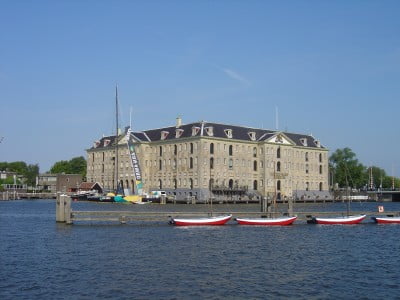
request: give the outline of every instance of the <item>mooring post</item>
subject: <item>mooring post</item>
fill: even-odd
[[[56,199],[56,222],[65,222],[65,221],[64,202],[62,198],[61,200],[61,195],[58,191]]]
[[[293,199],[294,198],[290,197],[288,199],[288,216],[293,216]]]
[[[162,195],[160,196],[161,200],[160,198],[160,204],[166,204],[166,196]]]
[[[66,195],[61,196],[64,197],[64,215],[66,224],[72,224],[71,207],[71,197]]]

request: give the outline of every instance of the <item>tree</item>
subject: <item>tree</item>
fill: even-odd
[[[75,157],[68,161],[63,160],[55,163],[50,170],[50,173],[55,174],[63,173],[68,174],[81,174],[84,179],[86,176],[86,162],[85,157],[81,156],[79,157]]]
[[[359,188],[364,186],[367,184],[368,180],[366,169],[361,163],[357,160],[356,155],[351,149],[347,147],[343,149],[338,149],[330,156],[329,161],[330,166],[333,174],[334,179],[334,183],[336,183],[341,187],[348,187]]]

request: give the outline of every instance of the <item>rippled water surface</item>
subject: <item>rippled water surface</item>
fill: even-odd
[[[55,200],[21,201],[0,201],[0,299],[92,299],[96,298],[131,299],[272,299],[280,298],[311,299],[374,299],[391,299],[400,297],[400,258],[399,225],[376,225],[370,222],[352,226],[333,226],[309,225],[299,221],[288,227],[257,227],[238,226],[232,221],[228,225],[216,227],[175,227],[168,225],[166,221],[136,224],[76,224],[71,226],[55,223]],[[138,206],[127,206],[83,202],[73,204],[73,209],[92,210],[100,209],[159,210],[169,211],[203,209],[189,205],[165,206],[156,205]],[[326,210],[340,208],[340,204],[300,205],[303,210]],[[362,203],[356,210],[375,210],[377,203]],[[384,203],[386,209],[400,210],[400,203]],[[231,211],[235,208],[215,205],[216,210]],[[255,210],[256,206],[241,206],[236,210]]]

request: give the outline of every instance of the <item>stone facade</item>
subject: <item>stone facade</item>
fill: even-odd
[[[246,199],[256,197],[276,197],[283,200],[288,197],[306,197],[310,198],[327,197],[329,188],[328,183],[328,150],[324,147],[312,136],[206,122],[200,122],[183,125],[178,118],[176,126],[132,133],[131,137],[135,142],[135,147],[142,174],[144,192],[148,193],[154,190],[164,190],[170,196],[182,199],[193,196],[200,200],[208,199],[212,190],[212,196],[221,199],[233,198],[238,199]],[[112,137],[104,137],[87,150],[87,181],[98,182],[106,189],[115,189],[115,165],[116,139]],[[135,182],[125,135],[118,137],[118,176],[124,187],[132,190]]]

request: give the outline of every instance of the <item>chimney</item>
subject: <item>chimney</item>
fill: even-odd
[[[178,128],[182,126],[182,120],[180,116],[179,115],[176,119],[176,128]]]

